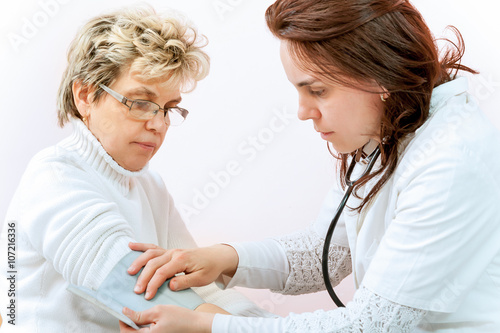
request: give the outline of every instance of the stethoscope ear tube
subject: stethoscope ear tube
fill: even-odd
[[[380,154],[380,148],[378,145],[375,150],[368,156],[369,162],[363,174],[355,180],[351,180],[351,175],[357,160],[354,156],[346,174],[346,184],[348,186],[344,195],[330,224],[329,228],[325,237],[325,241],[322,254],[322,268],[323,276],[327,291],[334,302],[339,307],[345,307],[334,291],[330,280],[328,268],[328,259],[329,249],[334,230],[345,206],[349,197],[351,194],[355,183],[369,173],[373,167],[374,164]]]

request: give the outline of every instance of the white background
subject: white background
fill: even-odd
[[[161,151],[153,158],[150,167],[161,173],[177,204],[185,214],[187,224],[200,246],[218,242],[256,240],[293,231],[307,226],[315,217],[324,196],[333,182],[334,161],[310,122],[301,123],[296,117],[297,97],[293,87],[287,81],[279,61],[278,42],[265,27],[264,11],[274,0],[149,0],[150,4],[158,11],[173,8],[185,14],[211,42],[206,49],[212,60],[211,73],[193,93],[185,95],[182,106],[190,110],[190,117],[181,127],[170,129]],[[36,152],[59,141],[70,133],[71,125],[61,130],[57,125],[55,103],[56,93],[66,62],[67,47],[81,25],[94,16],[124,6],[139,3],[130,0],[84,1],[69,0],[21,1],[1,1],[0,8],[0,103],[0,226],[3,222],[8,205],[27,163]],[[420,9],[436,37],[442,36],[446,25],[451,24],[459,28],[465,38],[467,50],[463,63],[481,71],[481,75],[472,80],[471,92],[477,96],[485,112],[496,125],[500,128],[500,87],[499,44],[500,26],[496,12],[497,0],[414,0],[414,4]],[[289,311],[300,312],[334,307],[326,293],[293,297],[274,296],[265,291],[243,290],[246,294],[267,309],[285,316]],[[353,293],[350,279],[339,288],[339,296],[347,301]],[[237,174],[224,177],[220,175],[230,163],[238,165]],[[251,138],[258,138],[258,148],[251,148]],[[276,118],[276,114],[287,114],[286,120]],[[219,174],[219,185],[213,178]],[[275,123],[280,129],[269,126]],[[27,28],[34,23],[34,29]]]

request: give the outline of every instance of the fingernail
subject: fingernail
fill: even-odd
[[[127,308],[128,307],[124,307],[122,310],[122,312],[126,315],[131,315],[132,313],[131,309]]]
[[[171,290],[176,290],[177,288],[177,283],[175,281],[171,281],[169,285]]]
[[[134,266],[130,266],[127,271],[130,272],[134,271],[136,267]]]
[[[140,285],[136,285],[134,288],[134,292],[138,293],[139,292],[141,291],[141,286]]]
[[[152,294],[152,293],[148,291],[147,293],[146,291],[145,297],[146,299],[150,299]]]

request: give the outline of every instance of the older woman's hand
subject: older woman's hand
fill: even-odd
[[[238,256],[234,248],[228,245],[215,245],[210,247],[190,249],[180,249],[166,250],[152,244],[136,243],[130,243],[129,246],[132,250],[145,252],[136,259],[128,269],[128,273],[132,275],[137,274],[142,267],[144,267],[137,281],[134,291],[138,294],[146,292],[145,298],[150,299],[154,297],[159,287],[168,279],[179,273],[185,273],[185,275],[180,275],[173,278],[170,282],[170,289],[175,291],[185,289],[191,287],[197,287],[209,284],[217,280],[221,274],[232,277],[237,269],[238,263]]]
[[[228,313],[212,304],[202,304],[194,311],[171,305],[158,305],[150,309],[140,312],[136,312],[127,308],[123,308],[123,313],[138,325],[151,325],[146,327],[136,330],[120,321],[120,333],[127,333],[145,332],[156,333],[170,333],[211,332],[211,330],[214,313]]]

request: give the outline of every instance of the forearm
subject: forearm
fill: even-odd
[[[233,317],[221,315],[215,315],[212,327],[212,333],[232,332],[236,330],[241,333],[265,333],[278,332],[301,333],[308,332],[323,333],[330,332],[347,333],[364,331],[371,332],[376,327],[376,332],[399,333],[408,333],[413,331],[418,325],[426,313],[425,311],[404,306],[385,299],[373,293],[363,287],[356,292],[352,302],[348,303],[347,307],[329,311],[317,311],[313,313],[293,314],[285,318],[270,319]]]
[[[230,316],[218,314],[214,316],[211,328],[211,333],[226,333],[230,332],[247,333],[273,333],[284,332],[285,324],[284,318],[250,318]]]
[[[208,313],[218,314],[217,313],[226,315],[230,315],[230,313],[219,307],[213,304],[208,303],[204,303],[200,305],[193,311],[197,312]]]
[[[282,247],[278,242],[272,239],[267,239],[262,241],[234,244],[230,244],[237,252],[239,260],[236,272],[226,287],[240,286],[249,288],[268,289],[279,289],[284,287],[289,271],[288,261]]]
[[[305,230],[281,237],[276,240],[268,239],[263,241],[238,244],[231,244],[238,253],[239,261],[236,273],[229,283],[227,287],[238,286],[253,288],[267,288],[283,294],[301,294],[319,291],[325,289],[321,267],[321,258],[318,251],[323,247],[324,239],[317,235],[314,229],[310,228]],[[332,245],[329,252],[330,274],[332,278],[332,284],[336,285],[352,272],[350,252],[348,248],[337,245]]]
[[[277,288],[273,291],[285,294],[296,295],[320,291],[325,289],[325,284],[323,279],[321,251],[324,243],[324,238],[319,236],[312,228],[292,234],[278,238],[278,240],[286,255],[290,267],[290,271],[283,288]],[[350,252],[349,248],[338,245],[332,244],[329,249],[329,273],[332,285],[335,286],[339,283],[352,272],[352,266]]]

